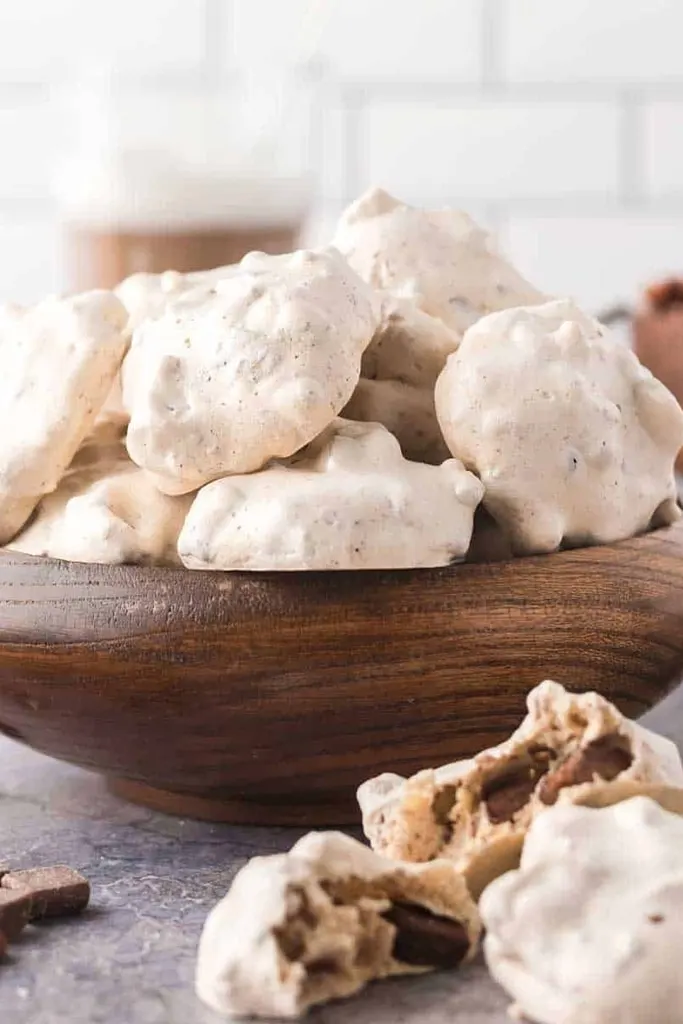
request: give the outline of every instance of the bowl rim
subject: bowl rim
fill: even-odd
[[[495,572],[497,568],[509,570],[510,566],[537,567],[552,558],[555,565],[608,558],[610,552],[624,552],[636,546],[674,543],[683,547],[683,516],[671,524],[653,529],[607,544],[594,544],[561,549],[551,552],[489,560],[467,560],[466,556],[443,566],[389,568],[304,570],[300,569],[255,570],[241,569],[189,569],[181,565],[151,565],[135,563],[109,563],[76,561],[29,554],[4,548],[0,549],[0,572],[15,565],[58,571],[74,576],[74,583],[85,576],[100,575],[132,575],[146,579],[193,580],[192,585],[201,580],[217,582],[227,587],[229,580],[249,581],[266,583],[286,579],[291,581],[333,577],[341,579],[362,578],[372,579],[385,578],[406,579],[418,576],[440,578],[447,574],[466,576]]]

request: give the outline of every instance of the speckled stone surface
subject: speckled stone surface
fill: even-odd
[[[300,834],[297,830],[215,826],[167,817],[128,805],[108,795],[100,778],[21,748],[9,740],[0,739],[0,860],[16,867],[65,863],[84,871],[94,886],[91,907],[81,918],[28,928],[0,967],[0,1019],[3,1024],[215,1024],[219,1019],[195,1000],[192,983],[196,944],[206,912],[224,894],[235,871],[253,854],[285,850]],[[313,1011],[307,1019],[313,1024],[435,1024],[509,1024],[504,994],[489,980],[481,962],[462,971],[375,984],[357,998]],[[680,692],[650,715],[650,724],[680,742],[683,735],[683,698]]]

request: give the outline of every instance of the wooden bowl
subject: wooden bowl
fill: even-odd
[[[341,823],[357,820],[353,790],[366,777],[388,769],[405,773],[465,756],[499,741],[520,721],[528,688],[549,677],[576,689],[597,688],[632,716],[642,713],[667,693],[683,668],[683,522],[619,544],[489,564],[464,564],[437,570],[306,573],[229,574],[60,562],[0,553],[0,730],[42,751],[106,774],[124,795],[166,810],[221,820],[276,823]]]

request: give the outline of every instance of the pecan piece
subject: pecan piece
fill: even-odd
[[[65,866],[51,867],[9,871],[0,878],[0,896],[4,892],[19,896],[23,894],[30,900],[30,920],[70,915],[81,912],[88,904],[90,896],[90,884],[80,873]]]
[[[544,804],[551,805],[556,803],[560,789],[593,781],[596,775],[606,781],[611,781],[631,766],[633,759],[629,740],[617,733],[609,733],[595,740],[569,758],[543,780],[539,791],[540,798]]]
[[[527,757],[520,757],[509,761],[492,773],[482,786],[482,799],[486,806],[489,820],[493,825],[509,821],[526,805],[541,778],[548,772],[551,760],[555,755],[551,749],[539,744],[534,744],[528,748]]]
[[[31,919],[32,907],[30,896],[24,892],[13,892],[0,889],[0,930],[6,941],[12,942]]]
[[[460,922],[431,912],[424,908],[408,903],[396,902],[382,916],[396,927],[396,932],[392,953],[395,959],[403,963],[419,966],[442,968],[454,967],[462,961],[469,951],[470,943],[466,929]]]

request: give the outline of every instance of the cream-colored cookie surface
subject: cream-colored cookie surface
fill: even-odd
[[[437,466],[451,457],[436,418],[433,389],[418,387],[395,380],[370,380],[361,378],[350,400],[342,411],[342,416],[355,421],[381,424],[394,435],[399,442],[403,455],[408,459]]]
[[[126,308],[129,318],[129,328],[131,332],[145,320],[158,318],[170,303],[181,295],[200,286],[210,286],[216,281],[229,276],[236,272],[236,265],[228,265],[211,270],[182,273],[172,270],[168,270],[160,274],[144,272],[138,272],[126,278],[113,290]]]
[[[397,441],[382,425],[336,420],[321,436],[286,464],[275,464],[252,474],[223,478],[201,489],[192,505],[177,546],[184,565],[196,569],[298,570],[397,568],[445,565],[466,553],[471,536],[474,511],[483,494],[480,482],[453,459],[437,467],[405,461]]]
[[[371,380],[392,380],[417,387],[432,389],[450,354],[456,351],[461,339],[461,333],[450,328],[441,320],[426,313],[412,302],[388,296],[381,296],[380,324],[362,358],[361,367],[361,376]]]
[[[491,238],[465,212],[448,209],[434,211],[419,209],[402,202],[381,189],[371,189],[349,206],[340,219],[333,242],[363,279],[378,289],[413,302],[428,314],[438,318],[459,334],[485,314],[510,307],[544,301],[544,296],[525,280],[495,249]]]
[[[92,563],[179,564],[177,540],[192,499],[191,495],[170,497],[158,491],[145,473],[131,462],[115,425],[103,424],[79,450],[56,490],[42,499],[30,523],[7,547],[11,550],[42,556]]]
[[[484,893],[480,906],[486,931],[485,958],[494,977],[508,991],[525,1017],[541,1024],[679,1024],[683,1017],[683,978],[679,965],[683,931],[683,819],[644,797],[636,797],[609,808],[557,807],[535,822],[527,837],[519,868],[496,880]]]
[[[601,800],[608,803],[610,787],[616,800],[633,794],[632,785],[683,786],[683,766],[674,744],[625,718],[609,701],[595,693],[572,694],[555,682],[545,681],[528,694],[528,715],[508,740],[468,761],[421,771],[407,780],[395,775],[365,782],[358,791],[364,830],[374,849],[388,857],[423,862],[433,857],[451,857],[467,874],[471,889],[478,894],[494,876],[514,865],[531,822],[558,802],[585,802],[597,786]]]
[[[127,334],[129,339],[134,329],[147,319],[156,319],[163,313],[168,305],[176,299],[199,286],[210,286],[215,281],[235,273],[235,265],[226,265],[212,270],[183,273],[171,270],[160,273],[138,272],[127,277],[113,290],[125,307],[128,314]],[[129,414],[123,403],[121,376],[117,374],[109,394],[98,418],[100,422],[118,424],[123,431],[129,422]]]
[[[470,328],[438,380],[435,393],[438,420],[451,453],[479,475],[486,489],[484,505],[510,536],[517,554],[552,552],[563,543],[570,546],[613,542],[678,519],[673,462],[683,442],[683,411],[669,391],[599,324],[565,299],[539,306],[509,310],[486,317]]]
[[[376,328],[379,312],[375,295],[332,248],[275,257],[253,252],[242,261],[239,272],[182,295],[156,320],[145,320],[136,331],[124,365],[124,403],[132,415],[126,442],[133,461],[154,474],[159,488],[169,493],[184,493],[223,475],[253,472],[271,459],[291,455],[323,431],[348,401],[359,379],[361,357]]]
[[[24,523],[42,496],[54,490],[84,437],[89,433],[117,372],[125,350],[126,311],[111,291],[93,291],[65,299],[51,298],[29,308],[0,306],[0,346],[3,356],[3,372],[0,378],[0,405],[2,420],[2,439],[0,443],[0,544],[9,541]]]
[[[411,302],[384,295],[382,302],[380,324],[362,358],[360,381],[341,415],[358,421],[382,423],[396,436],[406,458],[437,465],[450,456],[437,420],[434,403],[434,386],[449,354],[457,349],[461,335],[446,326],[442,321],[425,313]]]
[[[254,858],[238,873],[227,895],[208,916],[200,941],[196,977],[196,990],[202,1001],[224,1015],[296,1018],[314,1004],[352,995],[370,981],[400,974],[422,973],[436,967],[454,967],[475,953],[479,932],[478,914],[454,865],[439,860],[427,865],[400,865],[383,859],[350,837],[337,833],[311,833],[296,844],[288,854]]]

